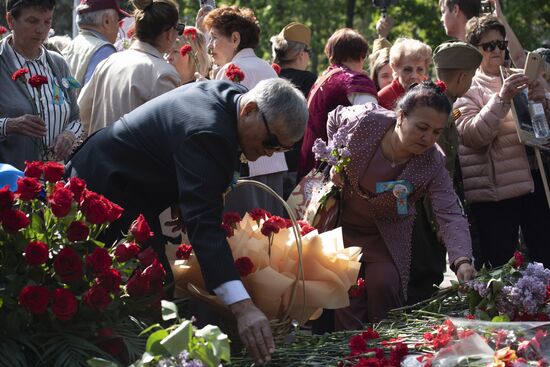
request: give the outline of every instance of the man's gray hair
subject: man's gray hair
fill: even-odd
[[[76,17],[77,24],[79,28],[88,26],[97,27],[101,25],[103,16],[104,14],[108,14],[110,13],[116,16],[118,16],[115,9],[102,9],[104,10],[99,10],[91,12],[81,13],[83,14],[77,14],[77,19]]]
[[[258,106],[259,110],[263,112],[268,122],[274,125],[281,125],[282,132],[290,139],[296,141],[302,138],[308,118],[307,102],[302,93],[290,82],[282,78],[274,78],[261,81],[252,89],[243,96],[243,104],[253,100]]]

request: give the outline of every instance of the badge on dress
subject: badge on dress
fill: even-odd
[[[53,99],[52,103],[55,105],[63,105],[65,98],[64,99],[64,94],[61,88],[55,83],[53,83]]]
[[[396,199],[397,211],[398,215],[408,215],[408,197],[412,190],[412,184],[406,180],[399,180],[395,181],[376,182],[376,193],[380,193],[388,191],[392,191],[392,193]]]

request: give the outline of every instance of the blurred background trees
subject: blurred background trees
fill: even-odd
[[[351,25],[358,30],[371,42],[376,36],[375,25],[380,16],[380,9],[374,7],[371,0],[236,0],[234,1],[218,1],[218,5],[227,4],[250,7],[254,10],[261,24],[261,43],[256,53],[267,60],[271,60],[269,39],[291,21],[299,21],[309,26],[313,33],[312,45],[311,70],[320,71],[326,67],[327,61],[322,49],[328,38],[336,29]],[[390,6],[388,13],[396,20],[396,25],[390,34],[390,41],[402,35],[419,39],[434,47],[447,39],[440,21],[440,13],[437,0],[399,0],[397,5]],[[550,44],[550,0],[500,0],[508,20],[521,41],[525,49],[530,50],[540,47],[543,43]],[[71,34],[73,0],[58,0],[54,16],[54,28],[57,35]],[[177,0],[180,5],[181,18],[187,24],[194,24],[199,4],[198,0]],[[3,0],[0,18],[0,24],[5,25],[5,0]],[[129,11],[132,7],[126,2],[123,7]]]

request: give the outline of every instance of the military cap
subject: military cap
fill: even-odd
[[[289,41],[293,41],[302,43],[311,48],[311,31],[308,27],[303,24],[296,22],[292,22],[284,27],[280,34],[285,40]]]
[[[433,57],[433,61],[436,68],[441,69],[453,69],[470,70],[478,68],[482,60],[483,56],[476,47],[468,43],[457,41],[453,42],[446,42],[441,44],[434,50]]]

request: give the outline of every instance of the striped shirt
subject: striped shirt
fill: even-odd
[[[63,92],[62,81],[57,79],[47,60],[45,51],[42,48],[39,57],[33,60],[28,60],[19,54],[10,46],[9,49],[9,54],[12,58],[17,68],[28,68],[30,72],[26,75],[27,80],[33,76],[40,75],[47,77],[48,83],[43,85],[38,89],[34,88],[27,82],[25,85],[28,95],[35,105],[35,110],[28,112],[42,117],[46,124],[47,132],[43,139],[47,146],[52,146],[57,136],[64,131],[69,131],[73,133],[77,139],[81,136],[83,130],[79,119],[71,121],[69,119],[71,114],[69,96]],[[5,123],[8,118],[0,119],[0,140],[6,136],[5,131]]]

